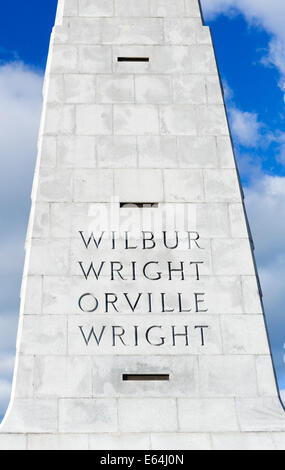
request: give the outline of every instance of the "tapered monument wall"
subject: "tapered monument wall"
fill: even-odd
[[[27,238],[15,372],[11,402],[1,428],[0,448],[49,449],[254,449],[285,449],[285,415],[278,397],[249,234],[210,32],[203,24],[198,0],[60,0],[52,37],[44,86],[44,103],[39,139],[39,151],[32,195],[32,208]]]

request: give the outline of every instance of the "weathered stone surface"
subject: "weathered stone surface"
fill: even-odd
[[[148,434],[138,433],[110,434],[106,435],[93,433],[94,434],[89,435],[89,450],[120,450],[118,451],[127,450],[141,450],[150,449],[150,437]]]
[[[119,399],[118,403],[119,429],[123,432],[160,432],[166,429],[170,432],[177,431],[177,412],[175,399],[171,398],[164,398],[142,398],[138,399],[134,398],[126,399]]]
[[[40,450],[55,451],[61,450],[62,451],[69,450],[67,451],[78,450],[89,450],[89,440],[87,434],[60,434],[29,434],[27,437],[27,450],[34,451]]]
[[[79,0],[79,14],[80,16],[95,17],[112,16],[113,14],[113,1],[111,0]]]
[[[27,450],[27,436],[24,434],[17,434],[15,433],[11,434],[7,434],[1,433],[0,438],[0,450],[2,451],[17,450]]]
[[[96,399],[86,398],[74,399],[60,399],[58,403],[59,408],[58,413],[58,423],[59,431],[65,433],[70,433],[71,428],[76,429],[76,432],[83,433],[91,433],[100,430],[100,432],[117,432],[118,428],[117,419],[117,411],[116,400],[112,399]]]
[[[208,399],[198,398],[200,399],[178,399],[178,409],[179,429],[183,432],[188,432],[193,433],[198,432],[205,433],[238,431],[239,427],[235,407],[235,403],[233,399],[224,398],[223,400],[214,398]]]
[[[174,449],[185,450],[212,450],[210,434],[204,433],[205,434],[193,433],[157,433],[151,435],[152,449],[157,450],[170,450]]]
[[[11,433],[15,434],[34,433],[50,433],[57,431],[57,399],[44,399],[26,398],[28,399],[18,398],[13,402],[11,410],[8,410],[7,423],[5,419],[1,426],[1,431],[5,433]],[[1,440],[2,435],[1,433],[0,438]]]

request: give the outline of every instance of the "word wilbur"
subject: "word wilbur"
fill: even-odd
[[[182,233],[175,231],[170,234],[166,231],[156,234],[150,231],[141,231],[139,235],[133,235],[126,231],[123,234],[113,231],[109,233],[103,231],[96,237],[93,232],[86,235],[83,231],[79,231],[80,236],[85,247],[87,249],[94,247],[98,249],[108,241],[112,250],[121,249],[131,250],[138,249],[148,250],[153,249],[157,246],[172,250],[175,249],[190,249],[197,248],[202,249],[199,241],[200,237],[199,233],[195,231],[187,231]]]

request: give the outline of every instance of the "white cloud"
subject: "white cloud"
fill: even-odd
[[[11,385],[10,381],[6,380],[0,380],[0,416],[2,416],[5,414],[7,407],[7,405],[9,402],[11,391]]]
[[[229,115],[231,123],[231,128],[233,135],[237,140],[237,143],[246,147],[251,148],[255,147],[259,145],[261,141],[261,134],[260,132],[263,125],[258,119],[258,115],[255,113],[244,112],[234,107],[229,107]]]
[[[0,174],[0,223],[5,229],[0,232],[0,241],[1,251],[0,255],[2,272],[10,275],[13,270],[20,268],[15,266],[15,258],[12,254],[14,249],[18,255],[19,247],[19,240],[23,239],[29,208],[29,199],[37,150],[36,145],[41,107],[41,100],[42,76],[35,71],[29,69],[19,62],[0,66],[0,158],[2,170]]]
[[[218,15],[222,13],[227,14],[229,14],[230,11],[235,10],[237,2],[233,0],[201,0],[202,7],[204,15],[205,15],[210,19],[214,18]]]
[[[246,202],[252,221],[254,235],[256,239],[256,244],[260,254],[260,260],[264,265],[278,260],[285,249],[284,243],[285,237],[285,178],[276,176],[263,176],[262,179],[256,180],[252,186],[246,189]]]
[[[258,155],[254,155],[250,153],[243,153],[245,152],[240,153],[238,147],[235,152],[237,158],[239,171],[247,185],[250,185],[252,181],[254,181],[259,178],[263,178],[264,174],[262,168],[262,158]]]
[[[38,131],[41,101],[42,76],[19,63],[13,63],[0,67],[0,100],[1,104],[0,111],[0,155],[1,161],[5,162],[5,172],[1,172],[1,187],[5,190],[12,181],[15,188],[21,187],[23,179],[27,179],[28,172],[30,181],[30,169],[35,161],[35,155],[36,149],[35,144]]]
[[[226,80],[224,78],[222,82],[224,95],[226,101],[230,101],[233,97],[234,95],[233,91]]]
[[[4,413],[9,400],[18,320],[20,285],[23,266],[25,234],[30,206],[30,195],[37,149],[36,145],[42,100],[41,92],[43,79],[42,75],[18,62],[0,66],[0,159],[1,163],[0,182],[0,220],[1,228],[6,228],[0,231],[0,373],[0,416]]]
[[[8,353],[4,354],[3,351],[0,356],[0,416],[3,416],[5,413],[11,396],[12,380],[15,358],[14,354]],[[9,335],[11,340],[14,341],[14,334],[8,333],[8,330],[6,330],[6,334]]]
[[[0,312],[0,352],[1,356],[0,365],[0,372],[1,370],[1,361],[7,361],[10,353],[15,350],[16,342],[16,333],[18,325],[18,312],[13,313],[13,312],[6,313]],[[13,282],[13,279],[10,280]]]
[[[283,363],[282,350],[285,340],[284,319],[285,291],[284,287],[285,273],[285,248],[284,244],[285,236],[285,178],[263,175],[263,177],[256,180],[250,187],[245,189],[245,202],[248,214],[251,229],[256,249],[255,251],[258,263],[260,277],[264,298],[266,316],[271,334],[274,339],[274,348],[278,353],[278,360],[279,373],[284,369],[283,375],[285,378],[285,368]]]
[[[10,398],[11,392],[11,383],[13,372],[15,359],[14,354],[4,354],[2,353],[0,357],[0,416],[4,415]]]
[[[283,132],[279,132],[276,136],[274,140],[275,140],[275,142],[279,144],[279,153],[276,157],[277,162],[284,166],[285,166],[285,133]]]
[[[5,377],[11,375],[13,371],[15,358],[14,354],[8,354],[6,355],[1,355],[0,360],[0,375],[1,377],[5,376]]]
[[[243,146],[250,149],[258,147],[263,147],[267,146],[269,142],[273,140],[272,132],[270,133],[263,122],[259,118],[258,114],[254,112],[250,112],[239,109],[235,103],[234,92],[229,85],[227,81],[223,80],[223,88],[225,97],[232,135],[237,146]]]
[[[0,66],[0,158],[2,169],[0,173],[0,220],[1,226],[6,228],[0,232],[0,244],[1,248],[0,257],[0,278],[1,282],[0,305],[6,309],[6,304],[3,300],[13,284],[10,276],[18,276],[22,268],[22,262],[24,251],[24,240],[29,210],[32,181],[37,149],[36,145],[42,98],[41,94],[42,84],[42,76],[35,71],[29,69],[20,62]],[[22,257],[13,256],[13,252],[18,255],[22,249]]]
[[[272,36],[268,48],[268,54],[266,62],[275,65],[280,71],[283,76],[285,76],[285,30],[284,26],[285,6],[284,0],[201,0],[203,10],[206,18],[212,18],[222,13],[226,15],[231,15],[235,13],[242,13],[248,22],[253,25],[260,26],[268,32]]]
[[[238,158],[239,168],[242,175],[246,175],[247,180],[253,179],[261,176],[262,164],[262,157],[256,156],[256,151],[254,157],[249,153],[253,149],[262,149],[263,151],[269,147],[272,143],[276,144],[276,151],[275,158],[278,163],[285,167],[285,133],[278,129],[273,131],[261,121],[259,115],[253,112],[243,111],[236,106],[234,98],[234,93],[226,81],[223,80],[223,84],[224,94],[226,99],[228,115],[230,123],[231,131],[234,141],[236,154]],[[240,146],[244,147],[248,150],[240,152]]]

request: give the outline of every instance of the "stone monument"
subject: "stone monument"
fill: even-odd
[[[44,101],[39,140],[39,151],[32,194],[32,208],[27,237],[15,371],[10,405],[1,427],[0,447],[6,449],[285,449],[285,414],[278,396],[266,330],[252,244],[243,204],[243,197],[234,157],[216,61],[209,28],[204,26],[198,0],[60,0],[51,42],[43,93]]]

